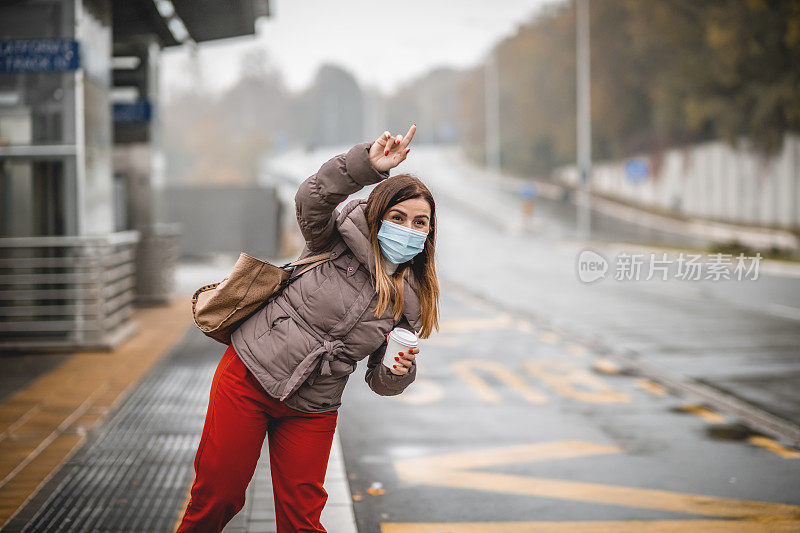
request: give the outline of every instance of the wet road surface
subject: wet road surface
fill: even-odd
[[[340,429],[359,532],[562,531],[590,531],[640,531],[647,527],[668,527],[670,531],[744,531],[792,531],[800,527],[799,454],[714,411],[671,393],[648,379],[621,373],[591,350],[513,313],[501,313],[451,289],[443,297],[441,333],[421,342],[417,380],[399,397],[377,397],[363,381],[363,368],[351,376],[340,413]]]
[[[604,531],[634,531],[661,526],[671,531],[788,531],[800,529],[800,465],[797,447],[695,397],[624,369],[594,348],[603,346],[643,361],[685,381],[708,386],[791,425],[800,421],[800,315],[794,316],[800,290],[798,278],[767,275],[738,281],[628,280],[605,279],[592,285],[580,282],[576,272],[577,255],[588,246],[574,239],[573,207],[553,201],[537,202],[535,231],[515,229],[519,201],[512,193],[491,187],[451,168],[440,152],[419,150],[406,169],[422,177],[436,195],[439,220],[437,268],[443,287],[442,331],[422,343],[417,381],[398,398],[378,398],[355,373],[342,408],[342,440],[360,531],[390,533],[426,533],[430,531],[499,531],[586,530],[590,523]],[[698,244],[596,217],[598,239],[589,246],[610,260],[627,249],[618,240],[694,245]]]

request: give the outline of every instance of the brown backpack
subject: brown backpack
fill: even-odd
[[[219,282],[200,287],[192,296],[192,308],[195,324],[206,335],[226,345],[230,343],[231,334],[241,323],[267,304],[289,284],[310,269],[329,260],[331,255],[330,251],[278,266],[253,257],[242,251],[230,275]],[[291,277],[288,269],[305,264],[310,265]]]

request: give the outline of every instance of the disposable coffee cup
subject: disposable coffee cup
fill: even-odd
[[[397,364],[403,364],[393,358],[398,357],[398,352],[407,353],[410,348],[418,346],[418,337],[414,332],[400,327],[395,327],[389,334],[386,351],[383,360],[383,365],[390,369]]]

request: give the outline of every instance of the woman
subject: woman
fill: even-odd
[[[386,132],[373,143],[362,143],[331,159],[301,184],[295,198],[297,219],[306,244],[300,258],[331,251],[331,260],[306,271],[264,308],[250,317],[235,331],[213,379],[207,416],[194,463],[196,474],[188,506],[178,531],[220,531],[244,505],[246,489],[254,471],[267,433],[278,532],[326,532],[319,520],[328,495],[323,486],[342,393],[358,361],[368,356],[366,382],[379,395],[398,395],[415,379],[417,347],[397,354],[392,369],[382,364],[389,332],[398,324],[426,339],[438,325],[438,285],[434,263],[435,239],[435,205],[429,189],[416,177],[404,173],[388,179],[390,170],[406,159],[416,126],[412,125],[405,137]],[[353,199],[339,212],[336,208],[348,195],[377,182],[367,199]]]

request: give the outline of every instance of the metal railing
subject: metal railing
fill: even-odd
[[[0,351],[25,350],[112,349],[137,329],[131,318],[136,296],[135,290],[136,249],[139,238],[138,231],[126,231],[98,236],[0,237]]]

